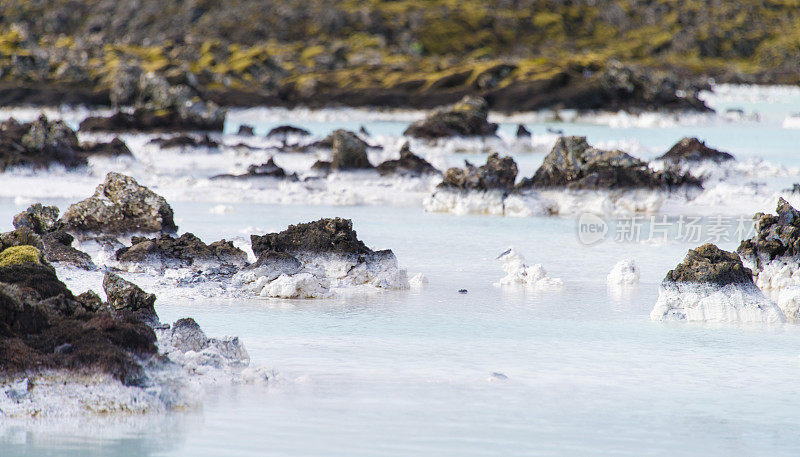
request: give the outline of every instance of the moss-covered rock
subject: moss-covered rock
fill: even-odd
[[[35,247],[27,245],[19,246],[10,247],[0,252],[0,268],[29,263],[36,264],[42,263],[43,257],[42,252]]]

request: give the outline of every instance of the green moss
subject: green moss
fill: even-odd
[[[27,245],[19,246],[10,247],[0,252],[0,267],[4,267],[28,263],[41,263],[42,257],[41,251],[35,247]]]

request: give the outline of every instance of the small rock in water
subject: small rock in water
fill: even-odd
[[[497,372],[493,372],[488,380],[493,381],[504,381],[509,380],[507,376],[501,373]]]
[[[514,285],[522,285],[536,289],[558,289],[562,287],[563,283],[560,279],[549,277],[544,267],[540,264],[529,265],[525,264],[525,258],[511,247],[498,256],[497,260],[503,263],[503,269],[507,275],[495,284],[495,286]]]
[[[466,289],[460,289],[458,292],[458,293],[463,294],[467,294],[468,292],[468,290]]]
[[[607,284],[610,286],[624,286],[639,284],[640,275],[638,267],[632,259],[624,259],[615,264],[611,271],[607,276]]]
[[[427,287],[428,283],[428,279],[422,273],[418,273],[409,280],[409,285],[411,289],[418,290]]]
[[[237,134],[240,136],[252,136],[254,135],[254,131],[253,127],[248,125],[242,124],[241,126],[240,124]]]
[[[453,106],[440,108],[434,111],[423,120],[418,121],[412,124],[404,131],[404,135],[431,140],[459,136],[494,136],[497,129],[497,124],[488,122],[488,103],[482,97],[466,96]]]

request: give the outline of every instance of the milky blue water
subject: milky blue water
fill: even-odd
[[[578,242],[576,219],[555,217],[512,218],[424,213],[419,207],[287,206],[233,203],[234,213],[219,217],[208,212],[217,202],[176,202],[172,204],[181,227],[207,240],[229,237],[248,225],[275,232],[292,223],[333,216],[352,218],[359,237],[374,249],[392,248],[409,274],[423,273],[431,282],[426,290],[383,293],[359,298],[303,301],[209,299],[198,297],[157,303],[157,312],[165,322],[192,315],[210,336],[239,335],[255,363],[272,368],[277,376],[266,386],[229,386],[210,389],[202,410],[155,416],[16,426],[0,435],[0,456],[264,456],[506,456],[800,456],[800,397],[796,388],[800,373],[800,326],[721,326],[651,322],[648,315],[656,300],[658,283],[696,244],[673,240],[665,244],[605,242],[589,247]],[[792,104],[740,101],[726,102],[772,114],[769,122],[687,127],[624,128],[563,124],[564,131],[589,135],[591,141],[633,141],[645,147],[665,148],[684,135],[698,135],[738,155],[762,156],[776,163],[795,166],[799,131],[780,128],[780,122]],[[504,274],[494,257],[512,245],[532,263],[542,263],[550,275],[564,280],[563,290],[536,292],[492,286]],[[620,294],[606,287],[606,275],[620,258],[634,258],[642,272],[639,286]],[[21,205],[0,199],[0,228],[6,230]],[[397,134],[407,123],[365,123],[372,133]],[[343,124],[298,123],[321,135]],[[64,210],[71,200],[50,200]],[[732,250],[738,243],[731,239],[720,246]],[[548,124],[529,124],[535,132]]]

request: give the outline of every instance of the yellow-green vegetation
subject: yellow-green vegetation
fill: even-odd
[[[493,87],[552,78],[565,70],[579,68],[602,69],[611,60],[654,67],[670,66],[719,77],[741,73],[756,75],[769,82],[800,82],[800,0],[744,0],[732,3],[715,0],[599,0],[592,2],[552,0],[243,0],[214,1],[144,0],[139,2],[42,0],[0,0],[0,78],[8,81],[61,78],[64,61],[85,72],[85,82],[107,89],[121,65],[137,65],[144,70],[169,74],[190,73],[203,88],[236,88],[268,91],[290,86],[306,92],[328,87],[346,89],[412,87],[418,90],[482,87],[488,81]],[[515,68],[489,78],[485,72],[501,64]],[[118,14],[127,20],[111,19],[108,14]],[[57,26],[48,18],[59,17]]]
[[[41,251],[33,246],[23,245],[10,247],[0,252],[0,267],[4,267],[29,263],[41,263],[42,255]]]

